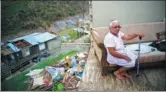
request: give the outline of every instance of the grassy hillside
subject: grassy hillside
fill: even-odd
[[[14,34],[22,30],[27,30],[35,29],[39,27],[43,27],[45,28],[49,26],[49,24],[56,20],[61,19],[66,17],[75,15],[81,13],[86,12],[88,9],[88,1],[29,1],[23,0],[25,1],[2,1],[1,4],[2,5],[1,9],[2,29],[1,28],[2,35],[5,35]]]

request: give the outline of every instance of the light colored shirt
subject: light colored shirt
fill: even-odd
[[[132,53],[131,52],[126,50],[124,44],[123,39],[122,41],[122,37],[124,34],[123,32],[119,31],[118,36],[113,35],[111,32],[107,33],[104,39],[104,44],[106,48],[107,52],[107,61],[112,64],[116,64],[122,66],[129,67],[133,67],[135,65],[135,61],[137,57]],[[130,57],[132,60],[132,62],[129,62],[123,59],[112,56],[109,52],[108,47],[114,47],[116,51],[117,52],[124,55],[129,56],[130,56]]]
[[[116,36],[109,32],[110,33],[106,33],[108,34],[106,35],[104,40],[104,44],[107,50],[107,53],[109,53],[108,47],[115,47],[115,50],[120,53],[125,53],[124,50],[125,46],[124,48],[124,44],[122,38],[122,36],[125,34],[123,32],[119,31],[118,36]],[[108,55],[107,58],[108,60],[110,57],[110,55]],[[111,54],[111,56],[112,56],[112,55]]]

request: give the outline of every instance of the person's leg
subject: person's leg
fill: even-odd
[[[121,76],[126,77],[127,77],[131,78],[132,76],[126,72],[126,71],[135,66],[135,61],[128,62],[124,60],[120,60],[122,61],[118,63],[120,64],[118,65],[123,66],[121,69],[118,70],[120,71],[114,72],[118,74],[118,73],[121,74]],[[119,73],[119,72],[120,72],[121,73]]]
[[[122,76],[121,73],[126,71],[128,68],[124,67],[119,68],[116,72],[115,70],[114,75],[119,79],[124,79],[126,78]]]
[[[133,77],[131,75],[126,72],[131,68],[125,67],[123,68],[125,68],[123,72],[120,73],[122,76],[130,78]]]
[[[131,78],[133,76],[129,74],[125,71],[121,73],[121,75],[126,77]]]

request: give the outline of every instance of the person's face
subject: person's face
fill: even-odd
[[[119,22],[113,22],[112,26],[110,27],[109,27],[111,32],[115,35],[118,35],[119,32],[121,27]]]

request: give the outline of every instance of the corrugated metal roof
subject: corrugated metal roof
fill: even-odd
[[[17,52],[21,50],[19,49],[14,45],[11,43],[6,44],[15,52]]]
[[[38,35],[36,35],[33,37],[37,40],[36,41],[40,43],[45,42],[52,39],[56,37],[57,36],[48,32],[44,32],[46,33],[42,33]]]
[[[30,36],[32,35],[25,37],[24,36],[24,40],[28,42],[33,45],[39,44],[38,43],[34,37],[35,36]]]
[[[13,42],[24,39],[26,41],[33,45],[37,45],[36,44],[44,42],[52,39],[56,37],[57,36],[48,32],[44,32],[46,33],[35,33],[21,37],[11,40],[9,41],[12,42]]]
[[[21,40],[24,40],[31,44],[32,45],[34,45],[45,42],[52,39],[56,37],[57,36],[48,32],[44,32],[46,33],[35,33],[21,37],[11,40],[9,41],[12,42],[7,44],[7,45],[10,49],[11,47],[11,50],[6,49],[3,51],[6,55],[7,54],[14,52],[12,51],[17,52],[21,50],[13,44],[11,43],[14,42]],[[4,52],[7,51],[6,53]]]
[[[42,33],[35,33],[31,34],[26,36],[25,35],[23,39],[33,45],[39,44],[38,43],[34,37],[35,36],[40,34]]]
[[[41,33],[32,33],[34,34],[30,34],[22,37],[16,38],[12,40],[9,41],[12,42],[13,42],[24,39],[25,38],[34,36],[39,34]]]

